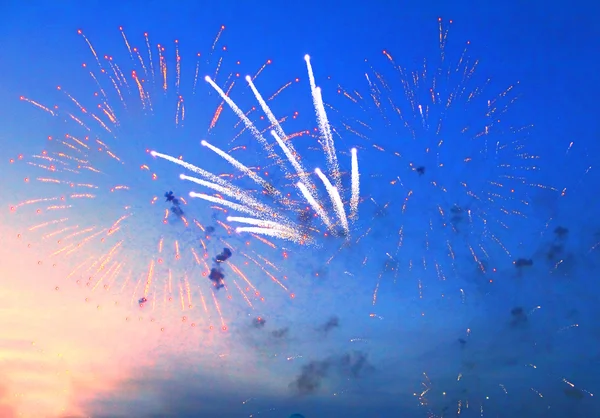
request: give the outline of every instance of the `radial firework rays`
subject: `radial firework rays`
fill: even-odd
[[[320,141],[326,156],[331,181],[319,170],[315,171],[333,204],[325,204],[292,141],[296,138],[313,139],[310,127],[286,133],[297,113],[277,119],[271,109],[272,101],[291,90],[298,78],[275,87],[267,82],[273,92],[265,100],[254,85],[272,61],[265,62],[252,77],[245,77],[253,95],[249,106],[242,93],[237,105],[229,96],[237,92],[240,62],[228,64],[226,46],[220,46],[222,27],[207,55],[197,54],[191,61],[178,40],[170,47],[150,42],[149,35],[144,33],[143,48],[135,48],[121,29],[126,51],[124,59],[102,54],[80,30],[95,62],[82,65],[84,79],[73,78],[71,86],[59,86],[58,105],[43,104],[53,98],[43,100],[24,97],[20,99],[51,115],[40,136],[49,137],[43,148],[32,142],[30,147],[39,151],[13,157],[15,175],[25,179],[25,186],[17,193],[22,201],[11,205],[17,231],[37,251],[38,263],[49,263],[65,270],[64,276],[89,292],[86,300],[102,305],[117,303],[153,320],[174,315],[193,326],[227,328],[227,307],[253,315],[266,315],[266,299],[295,298],[286,273],[286,260],[291,250],[269,240],[275,238],[318,244],[319,230],[310,224],[317,215],[329,231],[349,237],[350,231],[339,169],[320,94],[309,66],[312,93],[319,120]],[[179,157],[151,152],[192,172],[179,178],[208,190],[204,193],[193,192],[188,195],[208,201],[212,206],[192,205],[174,185],[177,176],[166,167],[153,167],[149,150],[161,148]],[[349,197],[350,219],[356,218],[359,188],[357,154],[352,152],[352,171]],[[183,156],[209,151],[206,170],[183,161]],[[223,106],[231,107],[242,122],[225,129]],[[279,167],[284,175],[280,181],[272,180],[264,170],[271,165]],[[266,154],[251,152],[245,142],[259,140]],[[296,185],[301,201],[284,191],[288,181]],[[224,160],[234,172],[219,172],[218,160]],[[270,126],[260,131],[256,123],[265,117]],[[204,88],[201,73],[211,73],[205,78],[208,88]],[[229,223],[244,224],[236,231]],[[50,285],[60,290],[63,282]],[[250,158],[252,166],[240,162]],[[217,91],[218,102],[211,105]],[[231,146],[226,152],[221,144]]]
[[[535,188],[550,188],[535,181],[538,156],[527,151],[526,144],[531,125],[521,124],[514,108],[518,100],[518,82],[505,86],[478,75],[479,60],[471,58],[468,44],[457,51],[448,48],[448,30],[440,20],[438,54],[411,67],[404,67],[387,50],[382,53],[388,66],[380,66],[368,60],[363,89],[348,89],[339,85],[338,92],[343,101],[335,105],[339,115],[336,126],[363,139],[361,148],[371,149],[370,153],[362,153],[363,166],[370,166],[370,158],[377,159],[377,166],[369,170],[369,174],[385,181],[389,187],[369,190],[367,201],[372,203],[376,218],[386,217],[385,222],[394,233],[387,236],[390,245],[386,266],[392,269],[396,277],[403,271],[417,278],[419,293],[423,291],[421,280],[431,275],[441,280],[458,275],[458,261],[471,259],[482,273],[489,273],[502,263],[513,262],[513,253],[519,246],[520,225],[526,225],[530,209],[529,194]],[[353,113],[347,111],[349,104],[356,109]]]

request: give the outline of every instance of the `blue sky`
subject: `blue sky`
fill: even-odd
[[[598,327],[593,323],[598,311],[591,297],[600,263],[595,245],[600,239],[596,165],[600,126],[594,110],[599,92],[596,59],[600,29],[595,21],[599,6],[506,2],[473,5],[466,2],[350,2],[310,1],[294,6],[281,2],[212,2],[64,2],[10,3],[0,18],[0,112],[6,120],[0,127],[1,171],[6,206],[46,194],[47,185],[21,186],[21,178],[34,176],[31,166],[6,164],[10,157],[40,153],[49,134],[61,137],[80,128],[18,101],[20,95],[69,110],[74,106],[55,90],[59,84],[90,109],[97,104],[90,94],[97,90],[80,64],[96,65],[77,29],[82,29],[100,55],[111,54],[129,76],[131,63],[118,28],[123,26],[131,45],[143,46],[142,34],[148,31],[151,42],[168,45],[169,95],[153,89],[153,117],[136,107],[135,94],[126,97],[132,104],[125,113],[112,92],[121,123],[114,148],[130,165],[114,165],[114,161],[91,158],[107,176],[88,177],[103,190],[122,182],[132,186],[131,198],[135,215],[124,241],[135,266],[156,255],[149,245],[162,237],[188,249],[198,240],[172,218],[163,226],[162,189],[173,189],[179,197],[188,191],[174,166],[146,155],[146,147],[177,155],[216,173],[232,170],[202,150],[197,140],[205,138],[224,149],[238,130],[234,113],[226,106],[216,129],[206,130],[220,99],[201,77],[214,72],[217,52],[201,75],[197,95],[190,94],[195,52],[208,51],[221,24],[227,26],[218,47],[228,46],[219,84],[240,59],[242,75],[254,73],[268,58],[274,61],[255,81],[265,96],[296,77],[302,79],[272,101],[278,116],[300,112],[300,117],[284,122],[288,133],[316,127],[303,56],[308,53],[328,108],[342,170],[350,169],[349,147],[358,146],[361,175],[361,215],[348,246],[338,239],[318,237],[320,249],[284,243],[273,249],[252,243],[259,255],[276,262],[276,271],[266,267],[296,293],[294,301],[277,286],[260,288],[265,303],[246,291],[253,304],[250,309],[241,297],[228,302],[223,292],[214,294],[226,313],[227,333],[208,331],[203,325],[220,326],[216,310],[192,332],[187,325],[198,311],[182,324],[178,310],[151,314],[134,304],[101,316],[84,305],[82,293],[100,307],[114,304],[114,294],[101,296],[73,283],[57,297],[54,287],[76,263],[75,256],[46,274],[16,273],[41,258],[46,266],[51,259],[40,245],[37,256],[9,239],[32,223],[29,214],[14,220],[3,210],[0,220],[7,234],[0,285],[20,295],[10,315],[25,319],[4,326],[21,331],[1,340],[3,357],[13,359],[14,339],[41,339],[52,353],[61,346],[71,354],[64,360],[75,375],[60,380],[67,388],[63,407],[49,412],[13,402],[1,393],[18,393],[16,382],[0,387],[0,411],[42,411],[50,416],[157,416],[286,417],[297,411],[307,416],[444,416],[458,408],[468,417],[507,411],[534,417],[584,413],[598,407],[589,395],[600,389],[586,371],[597,359]],[[447,171],[435,170],[422,150],[440,139],[417,123],[413,142],[401,124],[389,124],[371,104],[365,72],[387,98],[377,73],[389,81],[391,99],[408,113],[400,79],[380,52],[385,48],[401,66],[414,70],[439,58],[437,17],[452,21],[446,54],[454,63],[469,40],[469,59],[481,59],[470,89],[490,83],[482,95],[468,104],[460,101],[442,114],[446,144],[468,137],[484,124],[480,106],[517,81],[518,102],[491,128],[490,143],[507,145],[495,154],[476,141],[463,141],[441,153]],[[123,203],[108,192],[103,200],[80,204],[68,212],[75,223],[111,226]],[[173,129],[173,40],[179,39],[183,65],[181,90],[186,100],[186,129]],[[251,152],[232,154],[251,167],[261,166],[276,187],[289,187],[247,132],[237,142]],[[246,258],[240,258],[246,237],[220,232],[214,235],[236,248],[231,263],[246,262],[249,279],[266,277]],[[225,219],[201,200],[191,198],[185,212],[205,224]],[[370,132],[374,144],[403,153],[402,163],[343,130],[346,121],[358,132]],[[326,163],[313,143],[301,136],[296,145],[308,166]],[[257,104],[240,82],[232,91],[232,97],[244,111]],[[432,220],[460,205],[452,230]],[[462,193],[461,180],[488,196],[483,203]],[[148,163],[159,178],[154,184],[136,168]],[[361,101],[356,107],[336,91],[338,83]],[[447,194],[437,193],[427,176],[449,184]],[[508,127],[534,124],[528,135],[511,134]],[[521,258],[534,260],[532,269],[515,269],[512,263]],[[222,241],[209,242],[210,258],[221,250]],[[552,232],[558,225],[569,229],[567,241]],[[40,315],[55,325],[51,333],[38,324]],[[421,177],[403,162],[427,166]],[[503,190],[494,192],[487,176],[503,182]],[[511,180],[505,180],[499,161],[510,165]],[[124,318],[145,317],[142,325],[125,324]],[[419,101],[427,98],[427,90],[415,89]],[[398,247],[398,229],[404,231],[402,248]],[[35,363],[40,381],[49,379]],[[469,168],[462,163],[465,156],[474,158]],[[157,206],[147,204],[154,195],[159,197]],[[431,106],[432,119],[442,108]],[[97,383],[89,380],[89,374],[98,373]],[[146,321],[156,315],[160,326]],[[115,140],[100,129],[102,139]],[[252,119],[261,130],[266,122]],[[407,195],[411,204],[401,213]]]
[[[33,2],[39,6],[24,8],[14,2],[3,13],[0,35],[4,45],[5,60],[32,63],[28,65],[13,65],[2,67],[2,77],[12,81],[2,88],[7,95],[22,94],[23,88],[33,88],[47,80],[37,76],[41,71],[31,60],[44,63],[45,78],[53,79],[60,66],[68,63],[78,39],[72,35],[75,28],[84,28],[87,33],[102,32],[124,26],[129,33],[151,32],[157,39],[180,37],[191,43],[213,33],[216,26],[224,23],[231,32],[231,42],[238,38],[250,45],[248,56],[280,56],[285,60],[308,53],[326,62],[325,71],[340,74],[357,65],[360,59],[387,47],[403,54],[419,50],[423,38],[431,34],[431,22],[440,17],[455,20],[454,37],[471,40],[485,53],[485,63],[491,68],[502,67],[494,75],[508,80],[523,79],[524,91],[533,110],[544,105],[544,113],[532,112],[536,123],[556,135],[581,137],[598,130],[597,122],[591,119],[582,124],[579,119],[592,105],[597,87],[592,81],[595,73],[593,54],[597,47],[598,29],[594,22],[597,6],[581,3],[568,8],[533,1],[526,4],[490,2],[483,4],[433,2],[417,3],[380,1],[367,6],[360,3],[308,2],[293,7],[280,2],[263,2],[252,5],[182,2],[172,5],[159,2],[130,2],[126,4],[107,2],[86,2],[85,6],[69,0],[58,5],[48,2]]]

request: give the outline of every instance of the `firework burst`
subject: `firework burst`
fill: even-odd
[[[364,89],[348,89],[339,85],[338,95],[343,101],[336,106],[346,108],[348,101],[356,108],[355,117],[349,117],[350,112],[340,112],[336,124],[338,130],[352,133],[362,140],[360,148],[372,150],[361,157],[366,167],[370,158],[377,158],[379,172],[369,171],[384,187],[370,189],[367,199],[372,205],[375,218],[382,218],[394,233],[385,237],[394,244],[387,251],[386,269],[396,278],[408,275],[417,278],[417,289],[421,299],[429,278],[439,279],[439,283],[460,276],[458,266],[461,260],[470,260],[485,278],[505,262],[512,263],[519,255],[519,238],[515,238],[521,227],[529,222],[531,192],[539,188],[557,190],[535,181],[539,156],[527,151],[527,139],[532,126],[517,122],[514,109],[518,104],[518,82],[500,88],[490,79],[479,75],[479,60],[472,58],[468,43],[458,51],[448,48],[448,28],[439,21],[438,53],[431,59],[425,59],[411,67],[405,67],[395,59],[390,51],[383,50],[384,66],[368,61]],[[379,281],[373,293],[373,304],[377,298]]]
[[[577,169],[560,168],[530,151],[528,140],[532,126],[519,122],[519,82],[501,87],[493,79],[482,77],[479,60],[472,58],[469,42],[458,51],[450,47],[448,28],[439,21],[437,56],[406,66],[389,51],[383,51],[383,64],[367,61],[363,90],[338,86],[339,100],[331,104],[332,125],[341,133],[351,133],[361,139],[361,164],[382,188],[369,187],[360,213],[364,219],[372,203],[374,223],[368,233],[378,239],[377,247],[385,257],[372,292],[373,309],[389,318],[390,313],[381,307],[382,286],[393,281],[402,294],[394,299],[399,336],[410,342],[393,352],[409,353],[416,346],[418,354],[401,366],[403,375],[421,376],[420,384],[414,383],[414,396],[429,417],[501,415],[509,410],[518,415],[533,415],[552,409],[567,415],[573,410],[590,408],[594,397],[591,382],[584,378],[574,383],[575,367],[562,367],[565,358],[585,358],[581,350],[568,346],[581,326],[565,308],[589,298],[560,280],[590,274],[581,270],[583,258],[576,257],[569,225],[573,219],[573,205],[561,214],[559,208],[566,195],[582,189],[592,167],[573,155],[571,142],[564,154],[577,162]],[[552,179],[538,167],[545,165],[561,173],[562,180]],[[430,347],[423,336],[431,328],[436,329]],[[592,222],[584,223],[588,242],[589,238]],[[582,302],[574,311],[594,305]],[[599,247],[587,244],[590,255]],[[418,337],[409,337],[412,324]],[[578,218],[588,211],[580,207]],[[582,234],[574,242],[585,242]],[[562,184],[558,189],[547,184]]]
[[[126,305],[128,321],[135,316],[155,322],[174,315],[195,327],[228,329],[224,305],[252,315],[264,314],[264,301],[270,297],[295,298],[284,269],[290,250],[269,240],[269,236],[306,244],[317,244],[320,234],[350,236],[350,221],[357,218],[359,185],[358,166],[355,149],[351,154],[351,184],[346,215],[342,177],[320,91],[316,85],[308,56],[306,60],[319,129],[302,129],[286,134],[286,122],[295,120],[299,112],[276,118],[270,104],[300,80],[286,81],[265,99],[254,84],[271,63],[269,59],[251,76],[244,78],[256,101],[245,110],[247,100],[233,101],[240,72],[235,66],[227,70],[227,48],[221,45],[223,26],[206,54],[196,53],[194,66],[188,64],[179,40],[169,47],[151,44],[148,33],[143,35],[143,48],[134,47],[121,27],[127,57],[119,61],[110,55],[101,55],[82,31],[77,31],[87,45],[94,61],[81,65],[87,80],[84,88],[58,87],[60,105],[49,105],[24,95],[21,100],[50,115],[53,133],[42,150],[10,159],[25,175],[24,200],[10,206],[22,238],[38,249],[39,261],[68,267],[67,277],[88,291],[87,302]],[[178,177],[160,167],[152,167],[150,155],[171,161],[193,172],[193,176],[181,174],[179,178],[207,188],[213,193],[189,193],[211,203],[211,207],[192,206],[170,182]],[[329,178],[320,169],[308,174],[292,139],[317,137],[326,156]],[[192,156],[200,154],[190,143],[190,138],[204,138],[199,145],[225,160],[236,172],[221,172],[213,158],[206,170],[184,161],[181,150]],[[251,141],[259,141],[270,160],[265,164],[245,165],[237,154],[255,150]],[[230,107],[241,120],[228,130],[223,129],[224,107]],[[277,167],[283,174],[281,181],[269,179],[268,167]],[[212,138],[229,136],[228,151],[223,151]],[[263,118],[254,105],[257,101],[269,122],[268,127],[256,127]],[[327,194],[320,195],[313,177],[319,177]],[[319,218],[325,227],[324,231],[312,225],[313,218]],[[298,191],[298,198],[284,191],[289,184]],[[250,216],[230,216],[231,211]],[[230,223],[247,224],[234,229]],[[150,151],[159,148],[170,154]],[[201,72],[212,74],[202,79]],[[332,204],[322,203],[325,196]],[[281,159],[276,147],[285,155]]]

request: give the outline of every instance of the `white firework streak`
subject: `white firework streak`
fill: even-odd
[[[190,192],[189,196],[193,198],[200,198],[210,202],[216,203],[230,208],[235,210],[256,216],[260,215],[256,211],[246,206],[233,202],[217,197],[205,194],[204,193]]]
[[[262,109],[275,129],[270,132],[281,148],[301,180],[311,192],[314,188],[313,184],[308,174],[299,161],[293,156],[296,152],[291,141],[287,141],[287,145],[284,140],[287,136],[283,130],[277,119],[255,86],[250,76],[246,76],[246,79]]]
[[[310,61],[310,55],[305,55],[304,59],[306,61],[314,107],[322,140],[321,146],[322,145],[326,154],[328,167],[334,179],[337,188],[342,190],[341,179],[332,133],[325,109],[320,88],[316,86],[316,82]]]
[[[208,172],[194,165],[174,157],[154,151],[150,151],[152,156],[161,158],[181,166],[213,181],[207,181],[182,174],[180,175],[180,179],[187,180],[212,189],[218,192],[231,197],[243,203],[245,206],[229,202],[230,204],[234,204],[237,211],[241,207],[245,207],[244,213],[247,213],[257,217],[266,216],[273,218],[281,218],[284,223],[290,225],[293,223],[283,216],[277,213],[267,206],[259,202],[245,191],[211,173]],[[214,202],[213,198],[209,199],[205,199],[206,194],[197,194],[192,192],[189,196],[203,199]],[[232,205],[227,205],[233,209]],[[228,201],[221,200],[223,203]]]
[[[262,187],[267,190],[272,194],[279,196],[282,194],[260,176],[259,176],[246,166],[225,152],[218,148],[212,145],[205,140],[201,140],[201,145],[205,146],[220,156],[232,165],[250,177],[254,181]]]
[[[330,231],[334,227],[323,208],[315,199],[310,193],[304,184],[298,181],[297,186],[307,201],[313,209],[319,216]]]
[[[307,64],[312,96],[323,148],[326,156],[328,167],[334,181],[335,187],[318,167],[315,172],[323,183],[332,203],[337,222],[332,222],[314,192],[315,188],[303,166],[295,156],[296,152],[275,116],[248,75],[246,79],[262,109],[273,126],[272,135],[300,179],[296,184],[301,194],[330,232],[336,233],[336,224],[340,225],[346,238],[350,238],[350,230],[345,208],[341,196],[343,192],[340,173],[331,129],[322,99],[321,90],[316,84],[309,57],[307,54],[305,58]],[[209,181],[181,174],[180,178],[212,189],[224,195],[234,198],[238,203],[202,193],[190,192],[190,196],[226,206],[236,211],[252,215],[255,218],[239,217],[228,217],[228,221],[248,224],[253,226],[235,228],[237,233],[248,232],[281,238],[304,244],[313,242],[300,227],[273,208],[260,203],[247,192],[207,171],[174,157],[152,151],[151,155],[168,160],[200,175]],[[206,75],[205,79],[244,123],[255,139],[259,141],[270,157],[275,159],[286,175],[291,175],[284,163],[253,123],[236,104],[210,77]],[[282,193],[246,166],[225,152],[203,140],[201,144],[207,147],[275,196],[281,197]],[[357,217],[359,200],[359,178],[357,152],[354,147],[352,151],[350,218],[354,221]],[[290,204],[279,198],[286,208],[290,209]]]
[[[334,187],[329,180],[318,167],[315,172],[320,178],[325,186],[337,215],[346,234],[348,235],[349,231],[348,223],[344,207],[337,187]]]
[[[245,222],[250,224],[259,225],[257,222],[262,226],[269,225],[280,228],[297,235],[299,240],[301,235],[299,231],[294,228],[289,220],[282,215],[275,212],[270,208],[253,199],[252,197],[245,197],[243,201],[237,192],[226,187],[197,178],[181,174],[179,179],[187,180],[212,189],[223,194],[239,200],[248,206],[239,205],[232,202],[221,200],[226,205],[230,207],[252,215],[258,218],[265,215],[272,219],[282,218],[280,222],[276,222],[253,218],[240,218],[230,217],[233,221],[240,222]],[[195,193],[194,195],[190,194],[191,197],[204,198],[205,194],[199,194]],[[239,207],[244,207],[244,210],[240,210]],[[212,198],[210,201],[215,202]],[[233,208],[231,204],[235,205]]]
[[[194,165],[174,157],[154,151],[149,152],[152,156],[161,158],[186,168],[191,171],[196,173],[209,180],[213,183],[222,187],[222,189],[219,189],[222,193],[235,198],[248,206],[257,208],[260,211],[264,211],[266,207],[254,199],[250,194],[213,174]],[[182,178],[180,174],[180,178],[187,180],[196,179],[192,177],[188,177]]]
[[[263,228],[270,228],[280,230],[287,233],[294,234],[298,232],[283,224],[277,222],[259,219],[243,217],[236,217],[230,216],[226,218],[228,222],[236,222],[245,223],[250,225],[254,225]]]
[[[250,197],[240,196],[240,194],[228,187],[225,187],[217,184],[193,177],[181,174],[179,179],[191,181],[195,183],[212,189],[220,193],[234,198],[245,203],[248,208],[251,209],[251,213],[255,216],[259,216],[259,212],[268,211],[268,207],[261,204]]]
[[[260,143],[269,154],[269,157],[274,158],[284,170],[286,174],[288,174],[278,155],[274,152],[272,150],[268,142],[252,122],[235,103],[208,75],[204,79],[218,92],[221,97],[243,122],[246,127],[251,133]]]
[[[355,221],[358,217],[359,191],[360,188],[359,183],[359,178],[358,163],[357,152],[356,148],[351,149],[352,158],[351,181],[351,192],[350,209],[351,207],[350,218]]]
[[[281,230],[272,228],[250,227],[236,227],[236,232],[240,233],[245,232],[265,235],[274,237],[282,239],[286,239],[296,241],[296,237],[285,230]]]
[[[245,191],[222,179],[198,167],[177,158],[154,151],[150,151],[152,156],[161,158],[182,166],[213,181],[211,182],[182,174],[179,179],[191,181],[195,183],[212,189],[218,192],[231,197],[243,203],[241,204],[201,193],[191,192],[188,195],[193,198],[200,198],[204,200],[226,206],[234,210],[252,215],[258,218],[268,217],[272,219],[277,218],[281,219],[281,224],[287,225],[285,231],[280,231],[281,238],[288,239],[300,243],[312,243],[312,240],[302,235],[285,216],[277,213],[267,206],[257,201],[249,194]],[[275,236],[270,233],[265,235]],[[245,231],[248,232],[258,232],[256,231]],[[240,230],[237,232],[242,232],[245,230]]]

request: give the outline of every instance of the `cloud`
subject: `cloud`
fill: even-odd
[[[366,358],[366,354],[359,352],[352,352],[309,363],[301,367],[301,373],[294,381],[299,388],[314,395],[308,398],[304,396],[299,397],[297,389],[291,392],[282,384],[266,384],[261,372],[255,375],[233,376],[230,371],[236,367],[216,365],[210,370],[191,366],[188,359],[170,370],[164,364],[152,369],[141,369],[108,392],[99,395],[84,408],[87,413],[97,418],[127,418],[133,416],[140,418],[189,418],[201,416],[205,418],[237,418],[241,416],[255,416],[269,418],[287,417],[294,413],[301,413],[307,418],[323,416],[341,416],[351,418],[364,417],[367,412],[388,406],[365,401],[362,397],[346,397],[341,401],[330,394],[320,394],[315,392],[323,378],[331,381],[347,378],[354,380],[365,377],[372,368]]]
[[[12,399],[11,399],[7,389],[4,385],[0,385],[0,416],[4,418],[12,418],[17,416],[15,409],[10,405]]]

